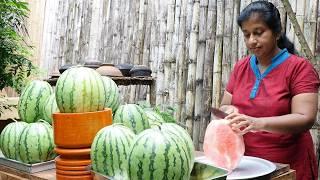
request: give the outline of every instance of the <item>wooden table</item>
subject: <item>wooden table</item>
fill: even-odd
[[[133,85],[148,85],[150,89],[150,104],[152,105],[156,105],[156,89],[155,78],[147,76],[143,77],[109,77],[118,85],[126,86]],[[54,78],[47,79],[44,81],[47,81],[50,85],[55,86],[58,79],[58,77],[54,77]]]
[[[20,171],[6,166],[0,165],[0,179],[3,180],[54,180],[56,179],[55,174],[55,169],[48,170],[36,173],[30,174],[23,172]],[[296,174],[295,176],[295,171],[289,168],[289,165],[285,164],[281,164],[275,163],[277,167],[277,168],[271,175],[271,179],[274,180],[295,180]]]

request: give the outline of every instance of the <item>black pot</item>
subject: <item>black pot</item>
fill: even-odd
[[[133,65],[131,64],[125,63],[123,64],[119,64],[115,66],[121,71],[121,72],[123,76],[130,76],[130,71],[133,67]]]
[[[90,68],[95,69],[99,68],[102,64],[102,62],[98,61],[87,61],[84,63],[84,67],[86,67]]]
[[[151,70],[150,68],[144,65],[133,65],[135,66],[131,69],[129,73],[130,73],[131,77],[138,77],[151,76],[152,71]]]
[[[66,70],[73,66],[77,66],[74,64],[66,64],[64,65],[59,68],[60,75],[61,74]]]

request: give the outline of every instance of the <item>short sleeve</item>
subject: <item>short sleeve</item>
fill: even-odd
[[[290,85],[291,85],[291,92],[293,96],[294,96],[301,93],[316,93],[318,92],[319,84],[319,76],[318,74],[312,65],[308,60],[302,60],[301,63],[298,63],[297,66],[293,72],[293,73]]]
[[[236,76],[238,71],[238,67],[239,67],[238,63],[236,63],[235,66],[232,71],[230,75],[229,80],[226,87],[226,91],[230,93],[231,94],[233,94],[234,87],[236,80]]]

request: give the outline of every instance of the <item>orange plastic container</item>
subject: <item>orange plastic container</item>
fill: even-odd
[[[81,159],[90,159],[90,156],[91,148],[85,148],[71,149],[67,149],[63,148],[55,147],[54,151],[58,154],[59,154],[62,159],[66,158],[67,159],[74,159],[72,160]]]
[[[93,180],[93,179],[92,175],[86,175],[72,176],[68,175],[56,174],[56,179],[59,180]]]
[[[65,171],[86,171],[88,170],[88,166],[64,166],[56,164],[56,169],[62,170]]]
[[[111,109],[107,108],[102,111],[79,113],[54,113],[53,116],[54,141],[56,146],[64,148],[90,148],[93,140],[97,132],[104,127],[112,124],[112,113]]]
[[[55,158],[56,165],[67,166],[87,166],[91,164],[91,160],[89,159],[79,159],[75,160],[73,159],[62,159],[62,158],[58,156],[58,157]]]

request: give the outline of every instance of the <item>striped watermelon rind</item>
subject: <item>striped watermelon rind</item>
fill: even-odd
[[[19,99],[18,104],[18,113],[21,120],[26,122],[29,123],[35,122],[42,118],[42,111],[44,104],[47,99],[53,92],[53,90],[49,83],[48,83],[44,81],[37,80],[33,80],[24,88]]]
[[[41,120],[40,121],[33,123],[28,124],[28,125],[22,132],[19,139],[18,150],[19,148],[19,156],[22,162],[26,163],[31,164],[42,162],[50,160],[54,158],[54,144],[53,131],[52,127],[48,122]]]
[[[53,119],[52,114],[56,112],[59,112],[59,110],[57,106],[55,94],[54,93],[50,95],[45,102],[45,106],[44,104],[42,112],[43,116],[43,119],[49,123],[52,124]]]
[[[60,112],[65,113],[91,112],[103,110],[105,105],[105,97],[106,99],[104,84],[101,75],[93,69],[79,66],[75,66],[70,68],[61,74],[56,84],[56,101]]]
[[[117,85],[111,78],[106,76],[102,76],[103,82],[104,82],[106,98],[105,101],[105,107],[107,108],[111,108],[113,113],[115,113],[120,104],[120,100],[119,89]]]
[[[135,104],[126,104],[124,105],[120,105],[116,112],[114,116],[113,122],[116,123],[121,123],[123,124],[127,127],[133,130],[134,133],[137,134],[141,132],[146,129],[150,128],[150,126],[147,118],[142,108]]]
[[[20,160],[19,155],[19,149],[17,148],[19,143],[19,139],[22,132],[28,124],[25,122],[19,121],[21,122],[13,122],[8,124],[2,131],[0,135],[0,148],[3,154],[6,158],[17,160],[19,161]]]
[[[180,143],[181,141],[186,147],[186,152],[188,153],[189,157],[188,159],[191,161],[189,161],[192,171],[192,168],[194,164],[194,160],[195,148],[192,140],[191,137],[185,129],[178,125],[174,123],[163,123],[161,126],[162,131],[169,133],[174,134],[176,138],[180,139]],[[190,172],[191,174],[191,171]]]
[[[186,150],[187,148],[184,143],[181,142],[179,138],[172,134],[164,131],[159,128],[152,128],[144,131],[137,136],[132,144],[129,156],[128,165],[128,173],[129,179],[137,179],[141,180],[148,179],[158,180],[167,179],[171,179],[184,180],[189,179],[191,170],[189,155]]]
[[[164,119],[156,112],[152,110],[145,110],[146,118],[147,118],[150,125],[152,127],[160,125],[163,123],[165,123]]]
[[[91,148],[91,154],[92,166],[93,170],[102,174],[113,177],[122,177],[122,179],[127,176],[127,160],[131,144],[135,136],[132,130],[120,124],[113,124],[102,129],[98,132],[93,141]]]

